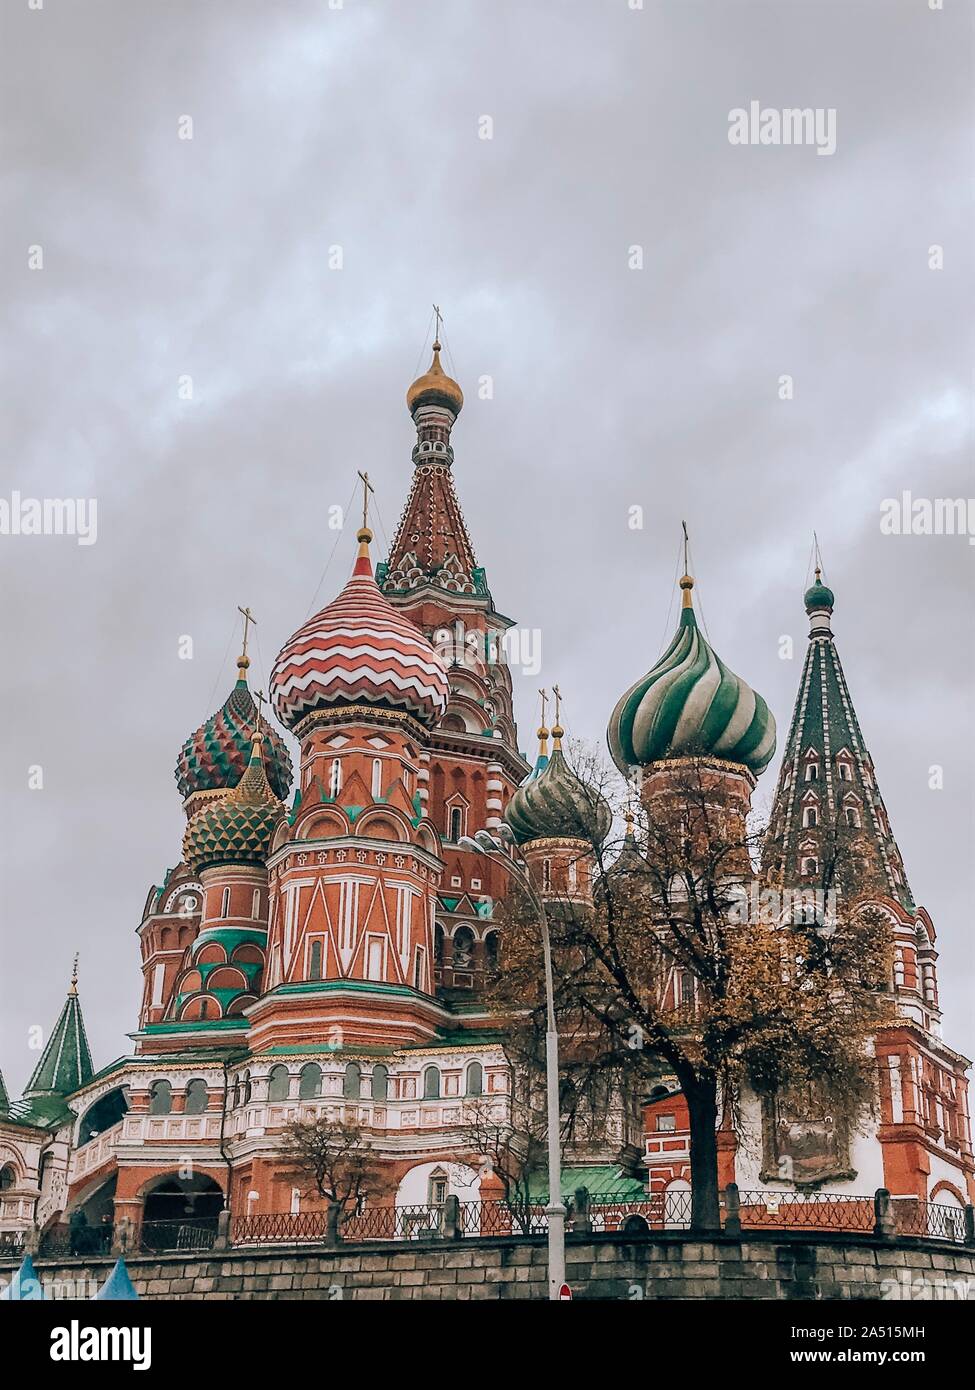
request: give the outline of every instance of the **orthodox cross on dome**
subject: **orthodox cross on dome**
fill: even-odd
[[[438,305],[434,303],[433,308],[435,315],[435,322],[436,326],[435,331],[434,350],[437,351],[440,349],[440,339],[441,329],[443,321],[443,317]]]
[[[69,990],[69,995],[77,995],[79,953],[76,951],[73,961],[72,972]]]
[[[244,622],[243,644],[241,656],[237,660],[239,679],[245,678],[243,674],[249,666],[250,662],[247,653],[247,648],[249,633],[249,627],[252,623],[255,627],[257,623],[249,607],[242,607],[238,605],[238,612],[243,616]]]
[[[537,734],[539,741],[539,759],[548,759],[548,743],[549,731],[546,718],[548,697],[548,691],[542,687],[538,692],[540,697],[541,719]]]
[[[553,741],[553,751],[560,749],[562,736],[564,731],[561,724],[560,715],[562,696],[558,685],[556,683],[552,688],[555,704],[555,720],[552,727]]]
[[[369,493],[374,493],[375,489],[369,480],[368,472],[357,470],[359,479],[361,480],[363,486],[362,513],[362,530],[368,530],[368,503]]]
[[[548,697],[547,689],[541,687],[538,692],[540,697],[541,713],[541,726],[546,728],[546,716]]]
[[[256,691],[253,697],[258,711],[258,724],[264,721],[263,708],[267,698],[262,691]]]
[[[692,608],[691,591],[693,587],[693,580],[689,571],[689,537],[687,523],[682,520],[684,573],[680,581],[680,587],[682,591],[682,608]]]

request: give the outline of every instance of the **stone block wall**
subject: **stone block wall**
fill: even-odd
[[[648,1299],[796,1299],[975,1298],[975,1249],[924,1240],[887,1241],[872,1237],[774,1233],[702,1240],[679,1232],[627,1239],[616,1233],[570,1236],[567,1240],[567,1277],[576,1299]],[[140,1295],[152,1299],[319,1299],[394,1300],[545,1299],[547,1292],[547,1254],[545,1238],[502,1237],[346,1246],[333,1251],[318,1246],[128,1257],[129,1272]],[[110,1271],[111,1258],[35,1261],[49,1297],[89,1297]],[[18,1262],[0,1262],[0,1278],[7,1280]]]

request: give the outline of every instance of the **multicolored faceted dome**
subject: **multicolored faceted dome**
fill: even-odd
[[[249,764],[238,785],[224,795],[208,802],[190,818],[184,835],[183,856],[194,872],[224,864],[263,864],[267,858],[273,833],[285,809],[272,790],[267,779],[262,752],[263,735],[259,732],[254,737]]]
[[[540,750],[534,769],[514,794],[504,812],[504,817],[518,845],[542,838],[578,838],[593,844],[602,842],[610,831],[612,814],[604,798],[585,786],[568,765],[561,747],[562,729],[557,723],[553,728],[554,743],[551,758],[547,754],[548,729],[539,728]]]
[[[365,526],[359,533],[360,551],[351,578],[337,598],[312,618],[283,646],[271,675],[271,697],[279,719],[292,730],[312,713],[353,703],[404,711],[429,728],[437,723],[445,711],[450,691],[445,664],[427,639],[413,623],[390,605],[375,583],[368,547],[372,534]]]
[[[238,679],[225,703],[185,740],[180,752],[174,774],[181,795],[184,799],[198,792],[223,791],[237,786],[247,766],[258,713],[246,681],[247,656],[238,659]],[[287,794],[293,778],[292,763],[284,740],[264,721],[260,721],[265,738],[267,778],[273,791],[282,800]]]
[[[440,362],[441,343],[436,339],[433,344],[433,356],[431,365],[426,372],[414,381],[407,391],[406,401],[411,414],[422,405],[437,405],[446,406],[455,416],[459,414],[464,402],[463,393],[459,384],[445,373]]]
[[[655,666],[623,695],[612,714],[607,733],[610,752],[618,768],[627,776],[634,766],[685,756],[709,756],[746,766],[754,775],[760,773],[772,758],[776,744],[775,721],[764,700],[722,663],[698,629],[691,599],[692,579],[686,573],[680,582],[684,596],[680,623],[672,642]]]

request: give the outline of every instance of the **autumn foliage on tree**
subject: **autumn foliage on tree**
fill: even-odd
[[[596,885],[591,905],[546,899],[546,911],[552,940],[562,1060],[578,1075],[623,1075],[644,1093],[665,1074],[675,1075],[690,1111],[691,1229],[716,1229],[720,1224],[717,1132],[733,1115],[745,1087],[765,1099],[811,1086],[828,1095],[831,1108],[855,1125],[873,1096],[873,1064],[867,1040],[890,1016],[890,949],[885,918],[867,903],[874,885],[864,882],[856,900],[824,889],[850,876],[837,872],[841,858],[860,863],[855,828],[835,836],[821,855],[821,877],[798,901],[785,897],[761,877],[762,828],[751,823],[734,768],[688,757],[665,767],[662,776],[646,784],[637,830],[622,844],[580,843],[579,852],[594,858]],[[514,892],[508,902],[494,1001],[513,1021],[539,1017],[544,1003],[538,909],[524,893]],[[612,777],[596,755],[575,748],[575,771],[594,799],[612,794]]]

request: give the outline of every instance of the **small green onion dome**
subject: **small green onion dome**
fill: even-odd
[[[256,705],[247,684],[246,673],[249,661],[244,653],[238,660],[238,680],[224,704],[184,741],[176,765],[175,776],[180,794],[185,799],[199,792],[214,792],[232,788],[239,782],[247,767],[254,729],[259,723],[265,735],[265,756],[268,781],[275,794],[283,800],[291,786],[293,771],[288,749],[280,735],[258,716]]]
[[[503,816],[519,845],[542,838],[579,838],[592,844],[603,842],[611,828],[612,816],[609,806],[599,793],[587,787],[569,767],[561,747],[561,729],[557,724],[553,730],[555,737],[552,755],[548,757],[544,738],[535,767],[510,800]]]
[[[621,697],[610,720],[607,737],[612,760],[626,776],[634,766],[645,766],[656,761],[690,756],[709,757],[743,765],[756,775],[766,767],[776,750],[775,720],[764,700],[718,658],[698,628],[690,595],[694,581],[686,574],[681,581],[684,597],[680,623],[672,642],[655,666]]]
[[[817,566],[815,574],[815,582],[806,592],[804,596],[804,602],[807,612],[813,609],[827,608],[832,610],[834,603],[834,593],[830,588],[821,582],[821,570]]]
[[[209,801],[190,818],[184,835],[183,856],[194,872],[224,864],[263,864],[266,860],[274,832],[284,812],[284,807],[274,794],[267,780],[261,748],[263,736],[258,732],[254,738],[250,762],[239,783],[222,797]]]

